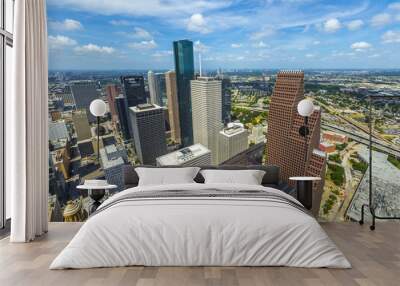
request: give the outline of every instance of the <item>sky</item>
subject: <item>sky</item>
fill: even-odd
[[[173,69],[172,41],[189,38],[195,44],[195,62],[198,67],[198,56],[201,52],[203,69],[240,69],[244,68],[257,69],[335,69],[400,68],[400,1],[377,0],[217,0],[47,0],[49,57],[49,69],[56,70],[81,69],[86,70],[143,69]]]

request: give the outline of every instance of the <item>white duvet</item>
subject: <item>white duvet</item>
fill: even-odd
[[[350,268],[350,264],[341,252],[323,230],[315,219],[292,206],[271,201],[244,198],[236,199],[228,198],[168,198],[133,201],[126,201],[110,206],[97,214],[89,218],[72,240],[51,264],[50,269],[108,267],[135,265],[156,266],[280,266]],[[272,193],[282,195],[294,201],[292,197],[278,190],[261,186],[229,184],[183,184],[159,186],[139,187],[126,190],[108,199],[99,208],[103,208],[119,198],[131,192],[174,190],[202,190],[212,188],[220,190],[262,190]]]

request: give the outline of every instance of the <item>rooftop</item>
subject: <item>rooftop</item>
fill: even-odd
[[[212,152],[204,146],[200,144],[196,144],[185,148],[183,148],[174,152],[169,153],[165,155],[158,157],[157,160],[160,164],[164,166],[171,165],[179,165],[179,164],[195,158],[206,154]]]

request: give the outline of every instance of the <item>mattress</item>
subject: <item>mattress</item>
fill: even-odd
[[[350,263],[317,222],[297,200],[279,190],[261,186],[233,184],[192,184],[136,187],[123,191],[106,200],[81,228],[75,236],[50,265],[50,269],[112,267],[140,265],[147,266],[273,266],[351,268]]]

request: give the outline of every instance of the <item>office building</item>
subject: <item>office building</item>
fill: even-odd
[[[72,116],[72,118],[77,136],[77,140],[80,141],[89,139],[92,137],[89,123],[86,111],[84,110],[76,110],[78,111],[73,111]]]
[[[196,144],[191,146],[182,148],[182,149],[175,151],[159,157],[156,159],[157,163],[157,166],[206,166],[211,165],[211,151],[204,146],[200,144]]]
[[[167,149],[165,127],[165,119],[164,115],[165,109],[157,105],[147,104],[140,104],[136,106],[129,108],[130,112],[131,123],[133,131],[133,135],[137,156],[142,164],[149,164],[151,165],[156,164],[156,158],[167,153]]]
[[[174,57],[176,77],[177,92],[179,108],[179,115],[181,135],[181,142],[183,146],[188,146],[193,145],[192,104],[191,101],[191,94],[190,81],[194,79],[194,70],[193,47],[193,42],[187,40],[173,41]]]
[[[171,139],[177,143],[181,143],[181,134],[179,116],[179,105],[177,96],[176,77],[176,73],[173,71],[169,71],[165,73],[166,88],[166,92],[168,107],[168,114],[171,133]]]
[[[166,104],[166,81],[165,74],[163,73],[155,73],[149,70],[148,75],[148,82],[150,97],[150,102],[157,105],[161,106],[165,106]]]
[[[140,104],[143,104],[147,103],[147,97],[145,89],[144,80],[143,76],[137,75],[133,75],[135,76],[123,76],[120,78],[123,89],[123,92],[127,101],[127,106],[130,107],[136,106]]]
[[[221,74],[217,76],[217,80],[221,80],[222,86],[222,122],[226,124],[231,121],[231,91],[230,87],[231,83],[230,78]]]
[[[220,165],[228,165],[241,166],[258,165],[262,164],[264,155],[265,153],[265,149],[266,143],[262,142],[251,146],[247,149],[231,158],[225,161],[220,163]]]
[[[222,90],[221,81],[208,77],[199,77],[191,82],[192,119],[193,125],[193,138],[195,143],[200,143],[209,149],[212,154],[212,164],[218,164],[218,137],[219,131],[221,131],[223,127],[223,123],[221,121],[222,116],[221,115],[222,107],[221,94]]]
[[[86,110],[87,117],[90,123],[96,123],[96,118],[90,112],[89,108],[92,101],[99,98],[99,96],[96,87],[96,82],[89,80],[85,80],[83,81],[73,81],[69,83],[71,92],[73,96],[76,109],[77,110],[83,109]]]
[[[51,121],[49,123],[49,140],[52,141],[66,138],[69,140],[70,138],[69,133],[68,131],[64,120],[60,120],[62,121],[55,121],[57,122]]]
[[[123,166],[128,160],[126,150],[122,147],[118,147],[115,145],[108,145],[101,149],[100,150],[100,157],[101,165],[103,169],[106,179],[109,184],[113,184],[119,186],[112,192],[118,192],[124,190],[123,173]]]
[[[304,73],[295,71],[294,72],[284,71],[278,73],[273,94],[271,98],[268,121],[267,146],[267,163],[280,166],[281,172],[281,180],[294,186],[294,182],[288,180],[290,176],[317,176],[323,178],[325,177],[326,154],[318,149],[320,137],[321,111],[318,107],[309,118],[308,125],[310,133],[307,139],[308,144],[306,149],[305,142],[305,138],[299,134],[299,129],[304,123],[304,118],[299,115],[297,111],[297,105],[304,97]],[[315,189],[313,193],[313,213],[318,213],[322,193],[323,181],[316,182]]]
[[[118,112],[119,127],[124,138],[124,140],[128,140],[132,139],[132,134],[131,132],[129,115],[127,105],[126,99],[125,97],[120,95],[120,96],[116,97],[115,99],[115,103],[117,114]]]
[[[221,163],[233,157],[242,152],[248,148],[248,132],[241,123],[229,123],[224,129],[219,132],[218,142],[219,146],[218,151],[218,163]]]
[[[256,144],[267,141],[266,140],[266,138],[264,134],[264,127],[261,125],[256,125],[252,127],[251,135],[250,133],[249,138],[249,143]]]
[[[117,122],[118,120],[118,115],[115,104],[115,98],[119,96],[120,92],[118,87],[114,84],[111,84],[106,86],[107,101],[108,101],[109,108],[113,122]]]

